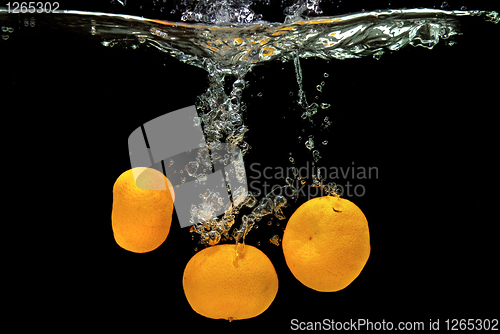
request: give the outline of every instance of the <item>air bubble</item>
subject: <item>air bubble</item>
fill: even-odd
[[[306,141],[305,145],[307,149],[312,150],[314,147],[314,140],[313,142],[312,138],[310,138]]]
[[[200,164],[196,161],[190,161],[185,167],[186,172],[191,176],[194,177],[198,169],[199,165]]]
[[[314,150],[312,153],[314,161],[317,162],[318,162],[321,157],[319,152],[318,150]]]
[[[281,245],[280,244],[280,239],[278,235],[274,235],[270,240],[271,243],[277,246]]]

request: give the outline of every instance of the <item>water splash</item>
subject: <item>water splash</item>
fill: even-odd
[[[468,17],[478,17],[496,24],[500,20],[497,12],[489,11],[447,11],[439,9],[411,9],[393,10],[386,10],[311,18],[283,23],[256,21],[226,25],[162,21],[123,15],[72,11],[50,14],[50,20],[56,25],[60,22],[70,29],[85,27],[82,31],[104,40],[110,43],[114,41],[126,46],[147,44],[172,56],[181,61],[210,71],[211,63],[218,63],[228,74],[237,71],[235,67],[253,65],[275,60],[288,61],[299,58],[315,57],[325,59],[344,59],[371,56],[378,58],[385,53],[399,50],[408,45],[424,47],[431,49],[441,41],[450,44],[454,36],[460,34],[459,29],[461,22]],[[45,14],[36,14],[28,23],[35,22],[34,17],[42,19]],[[5,14],[5,10],[0,9],[0,15]],[[208,20],[212,23],[218,21]]]

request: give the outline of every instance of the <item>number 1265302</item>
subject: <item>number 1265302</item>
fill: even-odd
[[[58,10],[59,6],[60,6],[58,2],[7,2],[7,12],[10,13],[54,13]]]
[[[499,323],[498,319],[448,319],[445,321],[447,330],[498,330],[498,323]]]

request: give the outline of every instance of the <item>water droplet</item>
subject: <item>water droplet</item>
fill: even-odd
[[[262,97],[264,95],[262,94],[264,93],[261,92],[257,93],[258,98],[259,97]]]
[[[320,107],[323,109],[327,109],[330,108],[331,105],[327,103],[321,103]]]
[[[329,74],[325,72],[324,75],[325,78],[329,77]]]
[[[319,151],[318,150],[314,150],[312,153],[314,161],[317,162],[318,162],[321,157],[319,154]]]
[[[322,143],[323,145],[327,145],[328,143],[327,139],[326,141],[325,139]]]
[[[7,34],[2,34],[1,36],[2,40],[8,40],[9,39],[9,35]]]
[[[320,93],[322,90],[322,86],[321,85],[317,85],[316,88]]]
[[[281,245],[280,244],[280,239],[278,235],[274,235],[270,240],[271,243],[277,246]]]
[[[295,161],[293,157],[289,157],[289,161],[292,163],[295,163]]]
[[[195,174],[199,166],[198,162],[196,161],[190,161],[185,167],[186,172],[191,176],[195,176]]]
[[[35,27],[35,19],[36,18],[32,17],[31,16],[29,24],[31,27]]]
[[[138,37],[139,44],[140,43],[145,43],[146,39],[145,37],[142,36]]]
[[[306,148],[310,150],[314,148],[314,140],[313,142],[312,138],[309,138],[306,142],[305,144]]]
[[[444,3],[443,1],[440,7],[442,8],[440,9],[445,9],[449,7],[449,6],[448,2],[444,1]]]

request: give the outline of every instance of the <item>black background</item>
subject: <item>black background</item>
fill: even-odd
[[[247,78],[251,85],[245,90],[247,139],[252,148],[244,158],[246,166],[257,161],[263,167],[288,167],[289,151],[299,166],[312,156],[297,138],[313,134],[322,156],[321,166],[378,168],[378,177],[367,180],[351,179],[334,181],[364,185],[364,196],[344,196],[361,207],[369,222],[372,252],[361,275],[344,290],[334,293],[320,293],[307,288],[295,279],[287,267],[281,249],[268,241],[275,233],[281,237],[286,220],[268,227],[266,221],[248,235],[247,243],[259,247],[272,261],[279,276],[279,292],[268,310],[254,319],[230,322],[205,318],[192,311],[182,291],[182,271],[198,246],[186,229],[181,229],[175,217],[167,241],[151,254],[132,254],[115,245],[111,228],[112,188],[117,177],[129,167],[127,138],[134,129],[151,119],[193,103],[207,87],[206,72],[171,59],[151,48],[102,47],[99,38],[52,30],[43,24],[31,29],[20,27],[5,41],[0,41],[2,69],[2,110],[24,144],[19,144],[35,185],[36,198],[43,197],[39,215],[55,238],[43,239],[31,255],[35,279],[27,305],[37,308],[49,301],[76,325],[97,328],[104,323],[121,328],[136,328],[142,332],[153,330],[289,330],[291,318],[303,321],[366,319],[373,321],[423,321],[427,329],[429,320],[441,319],[441,329],[446,318],[494,318],[498,294],[498,264],[496,200],[498,137],[495,124],[498,107],[498,68],[497,57],[498,27],[490,23],[464,27],[454,46],[437,45],[433,50],[409,47],[376,60],[371,58],[339,61],[301,60],[307,101],[329,102],[333,107],[317,112],[314,126],[300,118],[301,110],[294,101],[297,91],[293,63],[274,63],[254,68]],[[151,3],[143,3],[143,9],[135,8],[137,2],[130,1],[126,8],[111,3],[74,9],[103,10],[165,18]],[[359,7],[339,7],[339,13],[363,9],[387,8],[387,4],[372,8],[359,2]],[[450,1],[450,8],[487,9],[493,8]],[[333,122],[328,132],[320,128],[325,115]],[[287,218],[306,198],[302,198],[285,211]],[[56,316],[44,318],[48,326],[60,320]],[[326,83],[321,94],[314,87],[322,81]],[[329,140],[325,147],[318,145],[323,140]],[[256,178],[247,167],[247,176]]]

